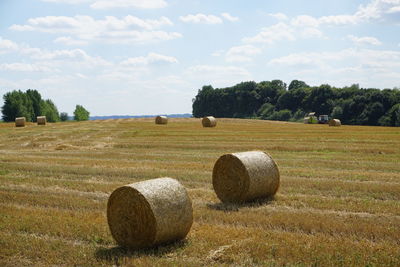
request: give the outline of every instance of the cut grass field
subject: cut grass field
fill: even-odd
[[[12,123],[0,123],[0,266],[7,266],[108,266],[113,265],[152,266],[255,266],[400,266],[400,128],[348,126],[337,127],[251,120],[219,119],[217,128],[202,128],[200,119],[170,119],[168,125],[155,125],[153,119],[114,120],[58,123],[39,126],[28,123],[26,128],[16,128]],[[186,240],[148,250],[128,251],[117,246],[109,231],[106,218],[106,205],[109,194],[117,187],[142,180],[166,176],[175,178],[185,185],[193,202],[194,222]],[[250,150],[267,151],[279,165],[281,176],[281,186],[275,199],[246,205],[222,205],[212,189],[211,176],[213,165],[221,154]]]

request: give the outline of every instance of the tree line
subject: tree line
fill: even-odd
[[[294,80],[287,86],[282,80],[271,80],[257,83],[253,81],[243,82],[230,87],[214,89],[211,85],[203,86],[193,100],[193,117],[201,117],[211,115],[216,117],[237,118],[255,118],[271,120],[292,121],[301,121],[308,112],[315,112],[319,115],[328,115],[332,118],[340,119],[344,124],[361,125],[400,126],[400,92],[398,88],[381,90],[372,88],[364,89],[355,84],[348,87],[338,88],[325,84],[318,86],[309,86],[304,81]]]
[[[8,122],[15,121],[15,118],[20,117],[25,117],[27,121],[36,122],[36,118],[39,116],[46,116],[47,122],[52,122],[65,121],[69,119],[68,113],[64,112],[59,113],[57,108],[53,101],[49,99],[43,99],[40,93],[36,90],[29,89],[24,92],[20,90],[14,90],[3,95],[4,104],[1,109],[3,121]],[[74,120],[81,121],[90,119],[89,118],[90,113],[81,105],[76,105],[74,113]]]

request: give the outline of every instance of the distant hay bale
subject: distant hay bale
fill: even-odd
[[[202,123],[203,127],[215,127],[217,123],[217,122],[215,118],[216,117],[211,116],[207,116],[202,119]]]
[[[15,126],[18,127],[25,127],[26,122],[26,118],[24,117],[17,117],[15,120]]]
[[[235,202],[239,203],[254,200],[258,198],[265,198],[275,195],[280,185],[280,176],[278,167],[274,160],[267,153],[260,151],[250,151],[222,155],[215,163],[213,170],[212,180],[214,189],[219,199],[223,202]]]
[[[37,116],[37,125],[46,125],[47,120],[46,122],[46,116]]]
[[[182,239],[186,236],[190,229],[193,221],[193,213],[191,201],[185,189],[177,180],[170,178],[158,178],[141,182],[126,185],[118,188],[110,195],[107,206],[107,217],[110,230],[113,237],[119,245],[135,249],[151,247],[160,244]]]
[[[333,119],[329,120],[329,126],[341,126],[341,121],[338,119]]]
[[[155,119],[155,124],[167,124],[168,122],[168,118],[165,116],[157,116]]]

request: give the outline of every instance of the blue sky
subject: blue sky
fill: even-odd
[[[387,88],[400,87],[400,0],[345,0],[329,1],[299,0],[263,1],[201,0],[195,1],[171,0],[0,0],[0,95],[15,89],[37,89],[43,97],[53,99],[60,111],[72,113],[76,104],[81,104],[94,115],[125,115],[179,113],[191,113],[192,99],[203,85],[218,87],[230,86],[242,81],[252,80],[257,81],[280,79],[289,84],[292,79],[302,80],[311,85],[329,84],[340,87],[357,83],[362,87]]]

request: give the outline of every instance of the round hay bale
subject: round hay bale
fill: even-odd
[[[330,126],[341,126],[341,121],[338,119],[332,119],[328,121],[329,125]]]
[[[260,151],[250,151],[222,155],[214,165],[212,178],[214,191],[222,202],[235,202],[239,203],[272,196],[276,194],[280,184],[280,176],[278,167],[274,160],[267,153]]]
[[[18,127],[25,127],[26,122],[26,118],[24,117],[17,117],[15,120],[15,126]]]
[[[47,120],[46,122],[46,116],[37,116],[37,125],[46,125]]]
[[[155,124],[167,124],[168,122],[168,118],[165,116],[157,116],[155,119]]]
[[[113,237],[119,245],[126,247],[138,249],[151,247],[160,244],[182,239],[186,236],[190,229],[193,221],[193,213],[191,201],[185,189],[177,180],[170,178],[159,178],[126,185],[118,188],[110,195],[107,206],[107,217],[110,230]]]
[[[215,127],[217,123],[217,122],[215,118],[216,117],[211,116],[207,116],[202,119],[202,123],[203,127]]]

